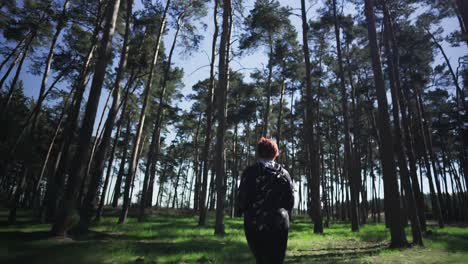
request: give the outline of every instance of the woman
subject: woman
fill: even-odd
[[[266,263],[270,264],[275,263],[283,263],[287,244],[289,225],[289,216],[288,212],[292,209],[294,203],[293,188],[293,184],[288,172],[279,164],[275,162],[279,152],[277,145],[273,140],[262,137],[259,141],[257,147],[258,162],[245,169],[242,175],[241,182],[237,199],[237,215],[244,214],[244,228],[247,241],[250,248],[255,257],[258,264]]]

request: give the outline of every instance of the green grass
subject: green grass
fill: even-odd
[[[10,226],[0,225],[0,263],[178,263],[251,263],[255,262],[248,248],[244,237],[242,220],[226,218],[226,235],[222,237],[213,235],[213,221],[211,217],[207,227],[197,227],[197,217],[190,215],[171,215],[167,212],[157,212],[143,223],[139,223],[131,217],[126,225],[117,225],[117,217],[105,217],[99,224],[94,226],[91,233],[83,236],[76,236],[67,240],[50,238],[48,234],[50,226],[32,223],[25,212],[21,212],[18,225]],[[310,220],[298,218],[293,221],[289,237],[286,263],[464,263],[468,263],[468,228],[456,227],[448,227],[441,229],[431,226],[424,239],[425,247],[414,247],[400,250],[388,249],[389,234],[383,224],[367,224],[357,233],[351,233],[349,223],[335,223],[325,230],[324,235],[313,235]],[[6,219],[6,211],[0,211],[0,220],[3,224]],[[407,233],[410,239],[409,229]]]

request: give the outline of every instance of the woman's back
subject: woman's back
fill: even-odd
[[[246,168],[243,173],[237,199],[237,214],[244,214],[244,228],[248,244],[256,259],[257,263],[283,263],[285,255],[287,243],[289,226],[289,212],[294,205],[293,184],[290,175],[282,166],[274,161],[279,153],[276,143],[270,139],[261,138],[258,144],[257,150],[260,160],[253,165]]]

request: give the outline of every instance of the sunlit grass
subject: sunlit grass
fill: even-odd
[[[226,217],[226,236],[214,236],[213,231],[214,221],[211,216],[206,227],[197,227],[197,217],[189,214],[180,215],[166,212],[156,212],[142,223],[137,222],[135,218],[130,218],[126,224],[118,225],[116,217],[106,217],[92,228],[92,232],[86,235],[72,236],[73,239],[63,240],[51,239],[48,235],[49,225],[32,223],[26,215],[22,212],[19,224],[14,226],[0,226],[0,263],[172,263],[255,263],[244,238],[242,218],[233,219]],[[334,223],[321,235],[313,234],[310,220],[306,218],[295,218],[291,226],[286,263],[456,263],[466,263],[468,259],[468,228],[456,227],[448,227],[441,229],[431,226],[424,240],[425,248],[416,247],[402,250],[388,250],[389,233],[383,224],[369,224],[362,226],[359,232],[351,232],[349,223]],[[6,216],[3,210],[0,215],[0,221],[4,222]],[[409,228],[407,233],[410,241],[410,232]]]

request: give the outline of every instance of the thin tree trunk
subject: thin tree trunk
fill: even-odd
[[[73,93],[74,89],[72,89],[69,94],[64,101],[64,107],[60,116],[59,121],[51,141],[48,151],[44,160],[41,166],[40,175],[39,173],[38,182],[36,189],[39,189],[39,184],[41,180],[44,176],[48,166],[53,147],[56,143],[57,137],[59,132],[62,127],[63,121],[66,113],[68,109],[68,102],[70,98]],[[45,204],[48,200],[48,195],[50,195],[49,189],[51,184],[53,180],[51,173],[48,173],[46,191],[44,196],[43,203],[39,210],[37,217],[41,223],[44,223],[46,219],[44,218],[45,214],[44,215]],[[58,155],[59,157],[60,150],[59,151]]]
[[[432,209],[435,217],[437,218],[439,226],[441,229],[444,225],[442,211],[440,205],[441,205],[439,197],[439,192],[436,192],[433,181],[433,176],[431,170],[431,166],[430,166],[428,154],[429,150],[428,142],[425,131],[423,122],[423,118],[420,101],[416,97],[416,106],[418,118],[418,126],[422,137],[423,145],[421,146],[422,150],[422,159],[425,166],[426,171],[426,175],[428,179],[430,192],[431,194],[431,199]]]
[[[131,131],[131,120],[129,116],[127,116],[127,120],[126,133],[123,143],[123,144],[124,149],[122,151],[122,155],[119,166],[119,170],[117,176],[116,182],[114,188],[114,195],[112,203],[112,207],[115,208],[117,207],[119,198],[120,198],[121,194],[122,180],[125,173],[125,165],[127,158],[129,144],[130,140]]]
[[[279,149],[281,146],[281,133],[282,133],[281,129],[281,125],[283,121],[282,119],[283,109],[283,99],[286,85],[284,80],[282,81],[280,95],[279,108],[277,124],[276,141]]]
[[[56,139],[60,130],[62,127],[62,125],[66,110],[68,107],[68,102],[70,97],[73,92],[73,88],[69,94],[64,100],[64,108],[59,118],[59,121],[56,127],[55,131],[53,135],[47,151],[46,156],[41,166],[41,168],[37,183],[34,190],[38,190],[39,188],[40,181],[41,181],[45,173],[52,151],[53,146],[55,145]]]
[[[344,130],[345,137],[344,144],[344,153],[345,157],[344,162],[344,167],[348,176],[350,188],[351,204],[349,209],[351,210],[351,228],[353,232],[359,231],[358,202],[358,193],[356,181],[357,177],[353,164],[354,158],[352,154],[349,123],[348,98],[346,89],[345,78],[341,48],[340,30],[339,26],[338,15],[336,9],[336,0],[333,0],[333,5],[334,23],[337,53],[339,69],[340,85],[343,116]]]
[[[171,1],[167,0],[165,8],[160,23],[154,49],[152,56],[152,62],[150,68],[149,75],[145,87],[143,98],[143,104],[141,110],[137,129],[134,142],[133,147],[128,174],[126,180],[122,210],[119,217],[119,223],[124,224],[127,218],[128,210],[131,201],[130,192],[130,186],[133,181],[137,168],[139,157],[138,155],[140,151],[139,150],[141,137],[145,123],[147,106],[149,101],[151,89],[159,52],[161,40],[164,32],[166,21],[166,17],[169,7]]]
[[[262,136],[268,136],[269,124],[270,109],[272,92],[272,86],[273,64],[273,42],[271,34],[269,36],[269,51],[268,58],[269,56],[268,67],[267,88],[267,99],[262,128]]]
[[[225,165],[225,143],[226,119],[226,112],[227,92],[229,88],[229,51],[232,27],[232,11],[231,0],[223,0],[223,13],[222,30],[219,51],[219,71],[219,84],[216,90],[216,103],[218,124],[217,128],[215,150],[215,157],[218,157],[215,161],[216,181],[216,193],[217,191],[216,206],[215,235],[225,235],[224,216],[224,203],[226,191],[225,176],[226,178]]]
[[[197,125],[195,132],[193,141],[194,147],[193,173],[194,175],[195,180],[194,201],[194,211],[196,212],[198,209],[199,201],[200,197],[201,175],[201,173],[199,163],[199,140],[200,128],[202,121],[202,112],[200,112],[199,115]],[[189,199],[190,201],[190,196],[191,194],[189,195]],[[191,188],[190,187],[190,191],[191,193]]]
[[[147,160],[147,166],[143,183],[142,196],[139,210],[138,221],[140,222],[144,220],[145,210],[147,206],[148,198],[153,191],[152,185],[148,182],[154,182],[156,171],[156,165],[159,153],[160,143],[160,134],[162,125],[162,121],[164,112],[164,98],[171,65],[172,59],[181,25],[180,24],[183,15],[179,15],[178,19],[176,31],[174,35],[173,41],[169,52],[167,66],[164,73],[161,89],[159,96],[159,101],[151,142]]]
[[[214,27],[214,32],[212,38],[212,46],[210,68],[210,78],[208,90],[208,94],[206,100],[206,118],[205,135],[203,148],[202,153],[202,162],[203,166],[202,168],[201,191],[199,201],[199,218],[198,225],[202,226],[206,225],[206,215],[207,211],[206,206],[206,201],[208,185],[209,162],[210,152],[211,137],[213,116],[213,109],[214,103],[213,94],[215,83],[215,68],[216,50],[216,46],[218,35],[218,24],[217,20],[218,6],[218,0],[214,0],[214,9],[213,13]]]
[[[109,186],[110,177],[111,178],[115,154],[120,136],[123,123],[126,111],[126,109],[129,93],[130,85],[128,85],[126,94],[125,95],[122,109],[120,118],[117,125],[117,129],[113,143],[108,163],[105,180],[101,197],[96,215],[96,221],[99,221],[102,215],[104,205],[106,197],[106,191]],[[132,80],[130,78],[129,82]],[[109,190],[110,192],[110,187]]]
[[[234,130],[234,134],[233,157],[234,161],[233,162],[234,167],[232,169],[232,182],[230,199],[231,211],[231,215],[230,213],[231,218],[235,218],[235,199],[237,191],[238,175],[239,168],[238,167],[238,154],[239,156],[238,149],[238,123],[236,123]]]
[[[183,165],[183,161],[182,161],[179,167],[178,171],[176,175],[176,180],[174,186],[174,193],[172,201],[172,208],[175,209],[176,201],[178,194],[177,190],[178,190],[180,178],[180,175],[182,171]],[[185,159],[180,159],[183,160]]]
[[[320,183],[319,166],[314,148],[316,141],[318,142],[319,137],[315,133],[314,125],[316,122],[313,116],[313,110],[314,100],[312,94],[311,63],[310,65],[310,52],[308,42],[308,35],[309,29],[306,11],[305,0],[301,0],[302,35],[303,45],[303,49],[306,72],[306,100],[302,99],[306,104],[304,123],[305,123],[305,140],[308,153],[308,161],[309,165],[307,169],[309,178],[310,180],[308,186],[311,196],[308,196],[311,202],[310,207],[312,220],[314,221],[314,233],[323,233],[323,227],[320,200]]]

